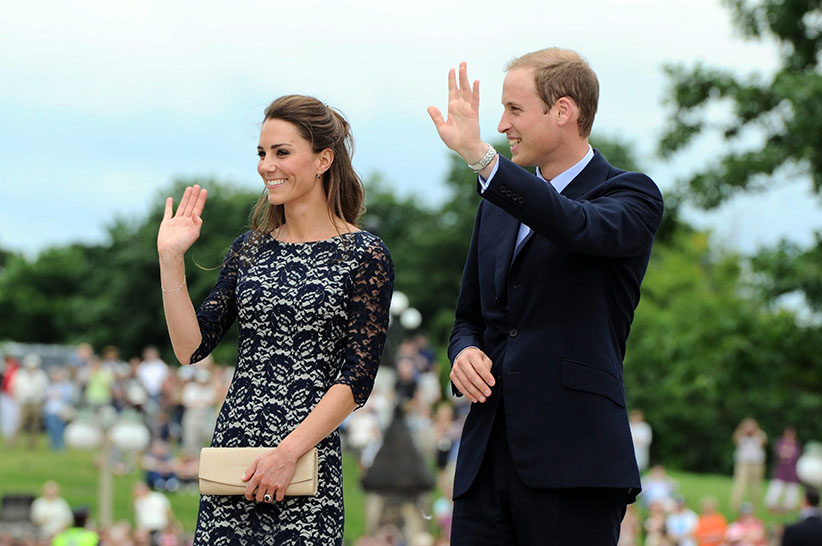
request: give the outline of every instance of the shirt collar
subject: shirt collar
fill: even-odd
[[[585,155],[580,161],[565,171],[556,176],[549,182],[555,189],[560,194],[586,166],[590,162],[594,155],[593,149],[589,144],[587,153]],[[539,167],[536,167],[536,176],[537,176],[544,181],[548,182],[542,175]]]

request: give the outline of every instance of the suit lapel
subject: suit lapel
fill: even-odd
[[[519,228],[519,221],[501,210],[500,209],[501,216],[495,261],[495,288],[499,304],[503,306],[507,305],[507,281],[508,273],[512,260],[516,238]]]

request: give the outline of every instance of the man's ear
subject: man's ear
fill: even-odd
[[[563,96],[558,99],[555,103],[554,113],[557,117],[557,124],[560,126],[564,126],[570,123],[576,127],[579,115],[579,109],[575,101],[569,97]]]

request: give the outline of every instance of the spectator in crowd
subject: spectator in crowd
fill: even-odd
[[[74,510],[73,515],[73,526],[63,531],[56,535],[52,542],[52,546],[97,546],[99,542],[99,535],[94,531],[86,528],[89,517],[89,512],[88,508],[83,507]]]
[[[175,461],[171,453],[168,443],[160,439],[155,438],[152,442],[149,452],[144,455],[142,461],[142,466],[145,472],[145,481],[148,486],[157,491],[175,491],[179,488],[180,484],[176,474]]]
[[[173,518],[170,502],[164,494],[155,491],[151,491],[147,485],[142,482],[137,482],[134,487],[134,498],[133,503],[136,528],[150,532],[153,540],[165,529]],[[135,531],[135,538],[137,534]]]
[[[818,490],[811,488],[806,488],[802,500],[802,504],[800,512],[799,521],[785,527],[781,545],[783,546],[817,546],[822,545],[822,512],[820,512],[820,495]]]
[[[113,369],[103,365],[103,362],[97,356],[93,356],[89,359],[89,363],[86,374],[86,384],[84,394],[85,401],[88,407],[96,410],[112,404],[112,386],[115,379],[115,375]]]
[[[619,540],[616,546],[639,546],[641,535],[640,515],[636,504],[632,503],[626,507],[626,512],[621,523]]]
[[[727,521],[724,515],[717,511],[717,501],[715,497],[707,496],[700,501],[701,510],[696,530],[694,534],[697,541],[698,546],[722,546],[724,542],[727,525]]]
[[[648,468],[649,460],[649,452],[652,439],[652,431],[651,427],[644,419],[644,415],[641,410],[635,409],[631,411],[629,418],[629,423],[637,462],[640,473],[642,473]]]
[[[28,446],[33,449],[36,445],[38,437],[43,427],[42,420],[43,407],[49,382],[46,372],[41,369],[41,358],[36,354],[32,353],[23,358],[23,366],[15,375],[11,384],[11,390],[14,397],[20,405],[20,414],[18,431],[22,434],[28,434]]]
[[[74,519],[70,506],[59,494],[59,487],[57,483],[50,480],[43,484],[42,495],[33,501],[30,510],[30,517],[32,522],[37,528],[38,536],[42,539],[49,540],[62,531],[72,526]]]
[[[796,465],[802,450],[794,427],[789,426],[784,429],[782,434],[775,444],[774,451],[773,475],[766,494],[765,501],[767,508],[773,512],[789,512],[795,509],[798,503],[800,494],[800,485],[796,470]]]
[[[138,366],[135,374],[142,384],[151,403],[147,409],[149,413],[153,413],[159,407],[161,391],[163,383],[169,373],[168,365],[161,359],[157,348],[153,346],[147,346],[143,352],[143,359]]]
[[[394,388],[396,393],[398,406],[405,408],[408,403],[414,398],[417,388],[417,369],[416,364],[413,358],[409,356],[403,356],[398,359],[396,364],[397,374],[396,384]]]
[[[682,495],[675,497],[674,509],[668,514],[666,521],[666,531],[675,546],[696,546],[696,540],[694,534],[696,530],[699,518],[697,514],[686,506],[685,498]]]
[[[71,374],[74,379],[76,370],[87,367],[94,353],[93,347],[89,343],[83,342],[77,345],[73,354],[68,359],[68,364],[74,372]]]
[[[17,360],[7,353],[3,358],[2,381],[2,387],[0,390],[0,432],[4,438],[9,439],[15,438],[19,419],[19,405],[11,390],[11,383],[20,366]]]
[[[216,417],[215,412],[216,390],[211,380],[211,373],[207,368],[183,367],[180,369],[194,370],[194,380],[186,383],[182,390],[182,405],[184,409],[182,420],[182,440],[183,450],[188,453],[198,453],[203,446],[209,442],[213,434]]]
[[[734,470],[733,483],[730,504],[732,508],[736,510],[740,509],[741,503],[745,498],[746,492],[749,493],[749,500],[755,505],[759,502],[761,483],[764,476],[765,461],[766,457],[765,446],[767,442],[767,436],[755,419],[749,417],[740,422],[733,435],[733,440],[736,447],[734,455]]]
[[[667,534],[667,519],[666,509],[661,501],[648,502],[648,514],[643,524],[645,535],[644,546],[676,546]]]
[[[766,528],[763,522],[753,514],[754,507],[751,502],[745,501],[740,506],[738,518],[727,527],[726,534],[726,539],[728,543],[736,546],[767,546],[767,537]]]
[[[679,485],[667,473],[663,465],[657,464],[651,468],[649,472],[644,478],[642,482],[642,486],[643,490],[640,497],[647,508],[658,502],[664,511],[672,510],[674,503],[674,495]]]
[[[73,416],[75,412],[75,404],[78,398],[78,394],[75,386],[69,379],[68,370],[63,366],[53,368],[51,372],[51,382],[46,388],[44,408],[43,410],[46,428],[51,449],[57,451],[64,449],[63,435],[67,423]]]

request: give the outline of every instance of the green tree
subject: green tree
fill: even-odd
[[[689,197],[705,208],[715,207],[739,191],[759,191],[781,181],[791,181],[799,177],[810,179],[816,193],[822,191],[822,91],[822,72],[820,68],[820,47],[822,43],[822,14],[820,0],[725,0],[731,11],[737,27],[748,40],[775,40],[780,51],[780,67],[771,75],[752,74],[744,78],[726,69],[712,68],[699,64],[691,68],[671,64],[665,68],[671,83],[669,101],[673,108],[668,129],[661,140],[660,151],[667,156],[679,151],[701,134],[718,131],[726,143],[718,160],[690,177],[684,184]],[[720,114],[724,104],[731,109],[723,120]]]

